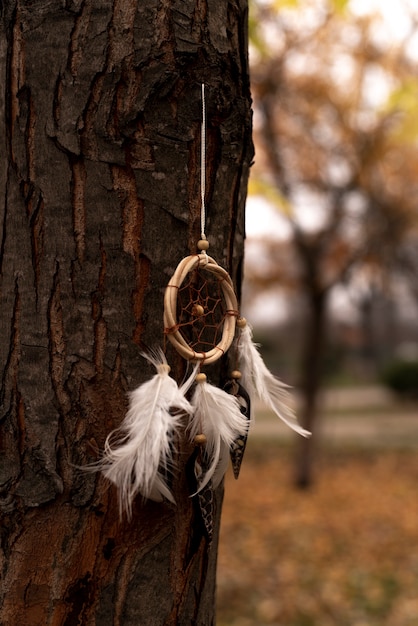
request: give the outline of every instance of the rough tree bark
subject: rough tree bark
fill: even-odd
[[[1,601],[0,622],[3,626],[205,625],[214,624],[215,566],[222,491],[218,492],[215,540],[209,545],[197,521],[183,469],[191,450],[183,440],[174,487],[178,506],[136,501],[132,521],[120,520],[116,493],[101,476],[81,473],[76,466],[95,460],[107,434],[120,424],[126,410],[126,392],[153,374],[139,357],[140,347],[162,345],[163,290],[180,258],[193,252],[200,233],[199,211],[200,82],[206,82],[208,109],[208,232],[212,253],[239,283],[244,240],[243,211],[251,155],[249,90],[246,34],[247,0],[99,0],[40,1],[12,0],[0,3],[0,146],[0,376]],[[176,375],[182,375],[181,360],[170,354]]]

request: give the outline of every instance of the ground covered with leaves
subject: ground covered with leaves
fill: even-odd
[[[226,485],[219,554],[217,626],[416,626],[418,622],[418,451],[378,449],[348,450],[344,447],[322,451],[317,467],[315,484],[311,490],[297,491],[291,484],[293,458],[289,448],[273,441],[250,441],[239,479],[236,483],[229,473]]]

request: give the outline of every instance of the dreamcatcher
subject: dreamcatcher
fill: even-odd
[[[180,387],[170,375],[170,368],[162,350],[145,356],[156,369],[154,377],[131,392],[129,410],[120,428],[108,437],[100,465],[102,473],[119,488],[120,507],[130,515],[133,500],[137,494],[158,501],[165,499],[174,503],[170,485],[177,433],[187,419],[186,434],[195,447],[191,462],[195,488],[193,494],[197,499],[207,535],[211,535],[213,520],[213,491],[221,482],[231,457],[234,476],[238,477],[245,449],[250,421],[250,398],[259,398],[294,430],[304,436],[309,436],[309,432],[300,427],[288,403],[288,387],[267,369],[253,340],[251,327],[240,315],[232,281],[228,273],[208,253],[209,245],[205,233],[205,167],[206,133],[205,90],[202,84],[201,168],[201,238],[197,244],[198,252],[181,260],[166,288],[164,300],[164,333],[181,357],[192,365],[192,371]],[[237,363],[223,389],[211,384],[202,370],[228,353],[230,363]]]

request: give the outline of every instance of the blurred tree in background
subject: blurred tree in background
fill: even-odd
[[[261,0],[253,5],[251,28],[252,42],[252,81],[255,106],[255,131],[257,156],[252,183],[252,193],[263,194],[278,207],[287,222],[290,239],[281,246],[272,240],[263,242],[263,260],[251,268],[248,277],[254,284],[265,287],[279,283],[302,294],[306,312],[305,331],[302,343],[299,371],[303,403],[300,419],[305,428],[315,432],[318,393],[322,380],[324,349],[329,325],[327,315],[330,292],[338,284],[359,281],[368,286],[364,294],[373,294],[375,284],[388,286],[401,275],[411,282],[411,287],[417,296],[418,238],[418,120],[416,113],[418,94],[418,15],[409,14],[408,31],[397,42],[382,37],[377,16],[355,14],[350,2],[317,0],[278,2]],[[305,487],[311,482],[312,450],[314,439],[299,441],[296,483]]]

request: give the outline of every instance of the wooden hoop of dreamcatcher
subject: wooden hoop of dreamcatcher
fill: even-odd
[[[195,363],[202,362],[206,364],[213,363],[225,353],[232,343],[235,334],[236,320],[239,314],[237,300],[231,279],[227,271],[217,264],[213,258],[204,253],[186,257],[180,262],[166,288],[164,300],[164,321],[165,333],[169,340],[180,355],[187,360]],[[226,309],[220,341],[212,348],[206,352],[202,351],[195,351],[189,344],[180,329],[177,319],[177,303],[179,289],[189,273],[197,269],[201,269],[213,275],[219,282]]]

